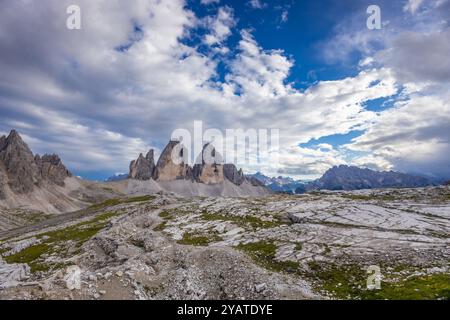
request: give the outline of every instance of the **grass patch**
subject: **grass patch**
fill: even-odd
[[[167,226],[167,221],[163,221],[163,222],[159,224],[155,227],[154,228],[153,230],[156,231],[163,231]]]
[[[168,221],[172,219],[173,217],[173,212],[172,212],[168,210],[162,210],[158,215],[159,217],[163,219],[163,221],[155,227],[154,226],[153,230],[158,231],[162,231],[167,227]]]
[[[56,254],[63,256],[68,256],[68,248],[65,248],[65,244],[69,241],[75,242],[75,247],[78,249],[88,240],[97,234],[102,229],[106,226],[110,219],[119,213],[108,212],[99,215],[92,219],[63,229],[48,232],[37,235],[37,238],[42,240],[41,243],[33,245],[19,252],[3,258],[8,263],[27,263],[30,267],[32,273],[39,271],[47,271],[53,269],[64,267],[66,264],[56,263],[50,264],[45,262],[43,255],[45,254],[49,255]]]
[[[269,221],[263,220],[257,217],[248,215],[246,216],[242,216],[226,215],[214,213],[208,213],[205,209],[200,217],[206,221],[229,221],[243,227],[247,227],[249,226],[254,229],[260,228],[265,229],[277,227],[284,224],[286,223],[279,220]]]
[[[277,272],[296,273],[299,271],[299,263],[292,261],[279,261],[275,259],[277,247],[274,243],[265,241],[256,242],[244,244],[239,244],[236,248],[244,252],[250,256],[255,263],[269,270]]]
[[[314,261],[309,263],[309,267],[313,271],[307,276],[317,281],[318,285],[318,289],[328,292],[334,297],[340,299],[389,300],[415,300],[438,299],[450,299],[450,274],[434,274],[423,276],[415,276],[405,279],[394,279],[390,275],[383,274],[386,279],[381,281],[381,289],[367,290],[367,279],[368,275],[364,269],[356,265],[347,265],[339,266],[321,265]],[[397,267],[393,269],[399,270]]]
[[[171,212],[167,210],[165,210],[161,211],[158,215],[159,217],[167,220],[171,218],[172,217],[172,213]]]
[[[345,198],[358,201],[370,201],[374,200],[383,201],[393,201],[398,200],[396,199],[398,198],[393,195],[385,194],[378,195],[374,194],[367,195],[353,194],[342,194],[342,197]]]
[[[217,234],[209,235],[211,236],[201,235],[197,235],[190,233],[185,233],[182,239],[177,241],[178,244],[188,245],[199,246],[208,246],[210,243],[219,241],[223,240]]]

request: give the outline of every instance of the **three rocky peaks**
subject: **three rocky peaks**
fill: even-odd
[[[0,137],[0,199],[5,197],[5,192],[7,185],[14,193],[22,194],[31,192],[36,185],[38,187],[45,183],[52,183],[63,187],[65,178],[72,176],[60,159],[56,154],[39,156],[38,154],[34,155],[28,146],[16,131],[12,130],[9,135]]]
[[[216,184],[221,183],[227,180],[238,186],[242,185],[246,180],[256,187],[262,185],[258,180],[251,178],[246,178],[242,170],[238,170],[234,164],[223,164],[212,145],[208,143],[204,145],[199,163],[191,167],[183,159],[183,154],[184,150],[179,141],[170,141],[163,151],[155,166],[154,151],[152,148],[146,155],[140,154],[138,158],[130,163],[130,168],[128,178],[140,180],[170,181],[177,180],[188,180],[194,182],[206,184]],[[206,161],[207,157],[214,160]]]
[[[0,137],[0,199],[5,199],[9,190],[16,194],[27,194],[45,184],[65,187],[65,179],[72,176],[57,154],[34,155],[26,143],[22,139],[16,130],[12,130],[9,135]],[[129,179],[163,181],[186,180],[206,184],[217,184],[222,182],[226,179],[239,186],[246,180],[256,187],[261,184],[255,179],[245,177],[242,171],[231,164],[218,164],[208,165],[204,161],[191,167],[183,162],[177,164],[172,159],[172,151],[180,146],[178,141],[170,141],[166,147],[155,166],[154,151],[150,150],[145,157],[141,154],[138,158],[130,163]],[[207,144],[204,148],[201,156],[205,157],[205,152],[211,152],[211,145]],[[212,148],[212,153],[216,152]]]

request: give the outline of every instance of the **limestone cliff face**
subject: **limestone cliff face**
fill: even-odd
[[[195,165],[193,171],[194,180],[200,183],[211,184],[216,184],[224,182],[224,169],[220,155],[217,154],[215,148],[210,144],[208,143],[204,145],[201,155],[200,163]]]
[[[155,167],[154,163],[154,154],[152,149],[144,159],[142,153],[137,160],[133,160],[130,165],[130,171],[128,177],[132,179],[143,180],[167,181],[182,180],[189,180],[205,184],[219,184],[227,180],[238,186],[242,185],[246,180],[241,168],[239,171],[234,164],[223,164],[223,160],[220,154],[216,150],[213,145],[209,143],[205,144],[200,155],[199,155],[195,165],[191,167],[187,164],[186,151],[183,146],[179,141],[170,141],[163,151]],[[256,181],[248,181],[255,186],[262,186]]]
[[[153,176],[155,168],[154,157],[154,151],[152,148],[147,154],[145,158],[141,152],[137,160],[133,160],[130,164],[130,169],[129,178],[140,180],[150,180]]]
[[[57,155],[45,155],[41,158],[38,154],[35,158],[29,147],[15,130],[12,130],[8,137],[4,136],[0,138],[0,194],[4,194],[6,182],[11,191],[21,194],[31,192],[35,186],[37,186],[42,182],[46,181],[60,185],[64,185],[64,179],[71,175]]]
[[[188,180],[193,178],[192,172],[192,168],[186,163],[185,158],[186,155],[182,145],[179,141],[170,141],[168,145],[166,146],[158,160],[153,176],[154,180],[161,181],[170,181],[184,179]]]
[[[61,160],[58,155],[54,154],[50,155],[46,154],[41,157],[38,155],[35,156],[35,161],[39,169],[40,174],[42,179],[50,181],[60,186],[64,186],[64,182],[65,178],[72,176],[68,169],[64,166]]]
[[[8,183],[12,191],[19,193],[26,193],[32,191],[35,184],[39,183],[42,178],[39,173],[39,169],[34,160],[33,154],[26,143],[21,138],[19,134],[14,130],[12,130],[8,137],[2,139],[2,148],[0,151],[0,160],[3,164],[8,178]]]
[[[2,200],[6,198],[6,189],[7,179],[6,174],[3,167],[1,165],[0,168],[0,200]]]
[[[225,164],[224,167],[224,175],[226,179],[227,179],[236,185],[240,185],[245,181],[245,177],[243,172],[240,168],[239,172],[234,164]]]

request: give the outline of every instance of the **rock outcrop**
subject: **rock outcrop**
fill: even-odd
[[[0,255],[0,289],[2,290],[17,286],[17,284],[21,281],[28,279],[30,275],[30,267],[26,264],[8,264],[4,262]]]
[[[35,156],[35,161],[39,169],[40,174],[43,180],[47,180],[60,186],[64,186],[64,182],[65,178],[73,176],[72,175],[62,162],[62,161],[58,155],[54,154],[50,155],[46,154],[41,157],[38,155]]]
[[[154,155],[154,151],[152,148],[147,154],[145,158],[141,152],[137,160],[133,160],[130,164],[130,169],[129,178],[140,180],[150,180],[153,176],[155,170]]]
[[[239,172],[234,164],[225,164],[223,168],[225,178],[227,179],[236,185],[240,185],[245,181],[245,177],[241,168]]]
[[[7,184],[6,177],[6,173],[5,173],[3,168],[1,166],[0,169],[0,200],[5,199],[6,197],[6,182]]]
[[[21,138],[17,131],[13,130],[6,139],[2,139],[2,148],[0,151],[0,160],[3,164],[8,178],[8,184],[12,191],[19,193],[24,193],[31,192],[35,184],[39,183],[42,178],[40,175],[39,169],[34,160],[33,154],[26,143]]]
[[[224,168],[221,157],[217,153],[213,145],[208,143],[203,146],[202,152],[200,156],[199,163],[195,164],[193,170],[193,174],[195,181],[200,183],[211,184],[216,184],[220,183],[224,181]]]
[[[182,144],[178,141],[170,141],[168,145],[166,146],[158,160],[153,176],[154,180],[159,181],[164,181],[183,180],[181,179],[189,180],[193,179],[192,169],[187,163],[186,156],[186,152]]]
[[[48,182],[63,186],[64,184],[64,179],[71,176],[70,172],[66,169],[61,160],[57,155],[45,155],[41,157],[38,155],[34,156],[27,144],[21,138],[17,131],[12,130],[7,138],[4,136],[0,138],[0,196],[6,192],[6,183],[11,191],[20,194],[25,194],[33,191],[34,187],[39,185],[43,182]]]
[[[246,181],[255,186],[264,186],[255,179],[246,179],[242,170],[238,170],[234,164],[223,164],[222,156],[217,152],[213,145],[209,143],[205,144],[194,166],[190,167],[187,163],[187,154],[183,145],[178,141],[170,141],[163,151],[155,167],[154,162],[154,153],[151,149],[145,158],[141,153],[137,160],[133,160],[130,164],[130,170],[127,178],[139,180],[152,180],[164,182],[179,180],[188,180],[199,183],[210,185],[219,184],[227,180],[238,186],[242,185]]]

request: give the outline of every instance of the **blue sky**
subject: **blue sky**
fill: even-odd
[[[117,172],[127,172],[129,161],[153,147],[159,154],[176,128],[192,129],[193,121],[203,121],[206,128],[280,129],[280,162],[276,168],[265,162],[257,166],[243,166],[246,172],[262,171],[270,175],[286,175],[303,179],[316,178],[332,166],[342,164],[450,178],[450,165],[447,159],[450,151],[450,57],[449,0],[349,1],[185,0],[136,0],[130,3],[117,0],[79,1],[44,0],[1,4],[0,21],[0,133],[7,134],[12,127],[19,131],[36,153],[57,152],[73,173],[88,179],[103,179]],[[66,7],[74,3],[81,8],[82,30],[69,30],[65,27],[67,16]],[[366,8],[373,4],[380,6],[382,29],[368,30]]]

